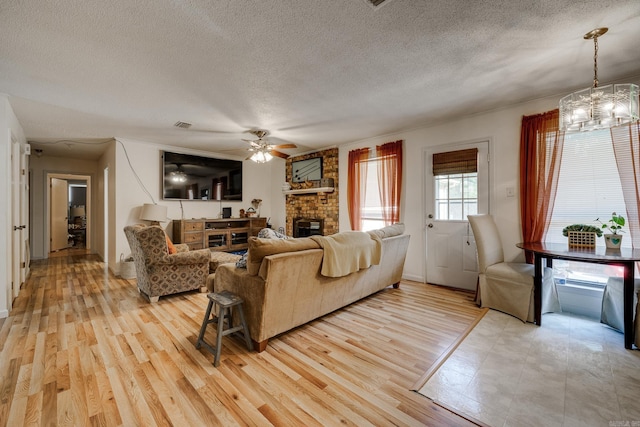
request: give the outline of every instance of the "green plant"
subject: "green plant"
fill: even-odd
[[[612,234],[617,235],[619,231],[620,233],[625,232],[621,230],[625,224],[625,219],[622,215],[617,215],[615,211],[612,214],[612,218],[607,221],[607,223],[604,223],[597,218],[596,221],[602,224],[601,229],[607,229],[611,230]]]
[[[567,237],[569,231],[590,232],[596,233],[597,236],[600,237],[602,236],[602,231],[599,227],[590,225],[580,224],[573,224],[564,228],[562,232],[563,236]]]

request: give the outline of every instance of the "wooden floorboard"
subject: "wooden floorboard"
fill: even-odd
[[[414,425],[468,426],[473,424],[412,391],[414,385],[481,313],[470,293],[403,280],[399,289],[390,288],[272,339],[264,353],[249,352],[240,338],[224,337],[220,367],[213,368],[213,355],[194,346],[207,303],[206,294],[191,292],[163,298],[150,305],[136,290],[135,281],[116,278],[93,255],[71,252],[32,262],[30,275],[18,297],[8,318],[0,320],[0,426],[29,425],[181,426],[194,425],[295,425],[314,426],[351,425],[355,426]],[[204,339],[214,341],[215,328],[209,328]]]

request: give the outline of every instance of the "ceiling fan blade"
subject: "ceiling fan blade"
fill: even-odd
[[[275,150],[271,150],[270,153],[272,156],[279,157],[285,159],[286,159],[290,156],[289,155]]]
[[[293,148],[297,148],[297,145],[292,143],[287,143],[289,144],[272,145],[272,148],[281,149]]]
[[[242,140],[250,144],[249,150],[261,148],[261,144],[259,142],[250,140]]]

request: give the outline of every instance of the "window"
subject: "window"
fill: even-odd
[[[348,202],[349,216],[352,229],[365,231],[397,223],[400,219],[400,204],[402,184],[402,140],[376,146],[375,157],[370,157],[371,149],[365,148],[349,151],[348,180],[347,196]]]
[[[466,220],[467,215],[477,214],[478,201],[477,172],[469,173],[446,175],[440,175],[435,177],[436,195],[436,219],[441,220]]]
[[[377,229],[384,227],[383,208],[380,197],[378,175],[375,171],[377,170],[380,160],[375,158],[367,161],[364,167],[368,167],[368,173],[366,174],[365,191],[363,206],[361,210],[361,231],[367,231]]]
[[[555,202],[550,224],[545,238],[545,242],[566,243],[567,238],[562,235],[562,229],[567,225],[580,223],[599,226],[595,219],[599,218],[604,222],[611,217],[612,212],[622,213],[626,212],[621,183],[616,165],[610,131],[606,130],[566,134]],[[619,267],[592,264],[556,261],[553,266],[564,275],[565,269],[567,282],[575,284],[595,284],[604,286],[608,277],[621,275]],[[623,247],[631,247],[631,239],[623,239]],[[604,239],[598,237],[597,246],[604,245]]]
[[[435,189],[435,220],[466,220],[467,215],[478,213],[478,148],[467,149],[433,154],[433,170]]]

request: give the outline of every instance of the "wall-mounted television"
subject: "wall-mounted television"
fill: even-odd
[[[163,173],[163,200],[217,200],[242,201],[242,179],[243,165],[242,161],[199,156],[162,151]]]

